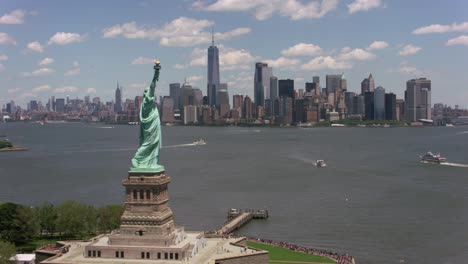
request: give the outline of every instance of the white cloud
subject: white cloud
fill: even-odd
[[[8,94],[12,94],[16,93],[22,89],[19,88],[12,88],[7,90]]]
[[[381,0],[355,0],[355,1],[348,5],[348,12],[351,14],[361,11],[367,11],[371,9],[379,7],[383,4]]]
[[[428,26],[423,27],[416,29],[411,33],[416,34],[425,34],[436,33],[457,32],[468,32],[468,22],[465,22],[460,24],[454,23],[450,25],[433,24]]]
[[[367,49],[368,50],[378,50],[387,48],[390,45],[387,42],[383,41],[373,41],[375,42],[371,43]]]
[[[94,88],[90,87],[91,88],[87,88],[86,91],[87,94],[94,94],[98,91]]]
[[[80,70],[79,63],[76,61],[73,62],[73,67],[64,73],[64,76],[75,76],[80,74]]]
[[[32,92],[36,93],[39,92],[50,91],[52,89],[50,85],[42,85],[40,86],[34,87],[32,90]]]
[[[311,1],[305,4],[301,1],[297,0],[253,0],[249,1],[241,0],[217,0],[215,3],[207,4],[201,1],[197,1],[192,5],[196,10],[211,11],[216,11],[249,12],[253,13],[257,20],[265,20],[277,13],[281,16],[287,17],[292,20],[309,19],[313,19],[320,18],[336,8],[338,4],[338,0],[333,0]]]
[[[26,11],[17,9],[19,10],[15,10],[8,14],[6,14],[0,17],[0,24],[23,24],[24,22],[24,18],[26,14]]]
[[[79,89],[78,87],[72,86],[62,86],[64,87],[59,87],[54,89],[54,92],[57,93],[73,93],[78,91]]]
[[[285,50],[281,51],[281,54],[285,56],[304,56],[315,55],[321,52],[321,48],[317,45],[304,43],[299,43]]]
[[[149,64],[153,64],[154,60],[154,59],[143,57],[139,57],[135,59],[134,59],[131,64],[134,65],[140,65]]]
[[[0,72],[5,70],[5,66],[1,63],[0,64]]]
[[[84,41],[88,38],[87,37],[86,35],[81,35],[77,33],[58,32],[55,34],[49,39],[48,44],[49,45],[55,44],[59,45],[63,45],[80,42]]]
[[[320,56],[311,60],[305,64],[301,66],[302,71],[303,70],[309,71],[326,70],[337,70],[348,69],[352,68],[352,64],[348,61],[340,61],[332,57],[328,56]]]
[[[2,32],[0,32],[0,45],[10,45],[8,44],[16,45],[17,43],[15,39],[6,33]]]
[[[188,83],[189,82],[194,83],[203,79],[203,76],[199,75],[194,75],[187,78]]]
[[[128,87],[134,89],[140,89],[144,88],[148,86],[146,83],[132,83],[130,84],[129,84],[125,87]]]
[[[46,67],[42,68],[41,68],[32,72],[23,72],[22,75],[24,77],[35,77],[51,75],[56,71],[50,68],[44,68]]]
[[[463,35],[458,37],[450,39],[446,42],[447,47],[448,46],[459,45],[467,45],[468,47],[468,35]]]
[[[64,73],[64,76],[75,76],[80,74],[80,68],[73,68],[69,70]]]
[[[28,50],[33,52],[42,53],[44,50],[44,48],[39,42],[35,41],[34,42],[30,42],[27,46],[27,48]]]
[[[402,50],[399,51],[399,54],[402,56],[406,56],[415,54],[421,50],[422,48],[417,46],[411,45],[413,44],[409,44],[405,46],[404,46]]]
[[[268,64],[268,66],[275,68],[290,69],[294,66],[298,65],[300,64],[300,60],[296,59],[292,59],[283,57],[280,57],[275,60],[264,60],[264,62]]]
[[[351,49],[348,47],[342,49],[342,53],[337,56],[338,60],[360,60],[362,61],[375,59],[373,58],[377,57],[373,54],[365,50],[357,48],[358,49]]]
[[[41,66],[43,66],[51,64],[55,61],[53,60],[55,59],[47,57],[45,58],[44,59],[40,61],[38,65]]]
[[[0,61],[4,61],[8,60],[8,56],[4,54],[0,54]]]
[[[22,93],[20,97],[23,98],[33,98],[37,97],[37,95],[33,93],[27,92],[23,93]]]
[[[157,27],[146,27],[138,25],[136,22],[131,22],[120,25],[120,24],[102,30],[103,38],[114,38],[120,36],[129,39],[148,39],[150,40],[159,39],[161,46],[175,46],[184,47],[210,43],[212,39],[212,36],[208,29],[214,25],[214,21],[204,20],[200,20],[184,17],[179,17],[159,28]],[[218,32],[214,34],[215,40],[225,40],[251,32],[251,28],[237,28],[230,31],[220,33]]]
[[[260,59],[259,57],[252,55],[249,51],[242,49],[237,49],[226,47],[223,45],[218,45],[219,53],[219,61],[221,70],[250,69],[252,66],[253,62]],[[191,60],[189,64],[185,65],[179,64],[175,66],[179,68],[190,66],[207,66],[207,50],[205,49],[195,48],[192,52],[191,56]]]
[[[412,74],[418,74],[419,72],[416,67],[404,65],[403,65],[399,68],[399,72],[403,73]]]
[[[175,64],[173,67],[176,69],[182,69],[186,68],[186,65],[182,64]]]

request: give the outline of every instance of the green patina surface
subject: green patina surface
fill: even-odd
[[[139,115],[140,119],[140,146],[132,160],[132,167],[130,168],[130,172],[162,172],[165,170],[163,165],[159,164],[159,157],[161,145],[161,127],[159,113],[154,101],[156,84],[159,79],[159,72],[161,68],[159,61],[155,61],[154,69],[155,71],[152,82],[149,88],[145,90],[143,102],[142,102]]]
[[[335,263],[335,261],[327,257],[317,256],[291,250],[277,246],[274,246],[262,243],[247,241],[247,246],[258,249],[264,250],[269,252],[269,264],[276,263],[284,263],[282,264],[289,263]]]

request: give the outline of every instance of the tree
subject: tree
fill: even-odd
[[[12,263],[9,259],[15,255],[16,251],[15,245],[9,242],[0,240],[0,264],[10,264]]]
[[[35,213],[40,229],[40,233],[41,237],[44,233],[50,234],[48,235],[53,235],[56,229],[57,217],[58,219],[57,209],[53,204],[49,203],[45,203],[39,207],[36,208]]]
[[[98,214],[98,227],[100,232],[104,232],[107,233],[119,227],[120,223],[120,218],[124,210],[123,206],[121,205],[108,205],[100,208],[99,207]]]
[[[28,240],[32,238],[36,233],[37,227],[32,209],[29,207],[11,203],[0,204],[0,239],[15,243],[18,242],[23,242]]]
[[[57,220],[57,227],[59,231],[64,233],[69,236],[76,237],[87,232],[90,233],[94,232],[96,225],[96,217],[97,219],[95,208],[91,206],[84,205],[74,201],[66,201],[57,208],[58,217]]]

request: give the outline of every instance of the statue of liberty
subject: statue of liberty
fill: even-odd
[[[139,114],[140,122],[140,146],[132,160],[132,168],[130,168],[130,172],[164,172],[165,170],[164,166],[159,164],[159,156],[161,145],[161,127],[159,113],[155,101],[154,103],[156,82],[159,81],[159,72],[161,68],[159,60],[155,60],[154,70],[155,70],[154,76],[151,84],[149,88],[145,89],[143,103],[142,101]]]

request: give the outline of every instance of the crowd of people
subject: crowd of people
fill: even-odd
[[[331,258],[335,260],[337,264],[354,264],[354,258],[348,254],[342,255],[335,252],[310,248],[305,247],[291,244],[287,242],[276,241],[251,237],[247,237],[247,239],[253,241],[281,247],[298,252],[301,252],[309,254],[323,256]]]

